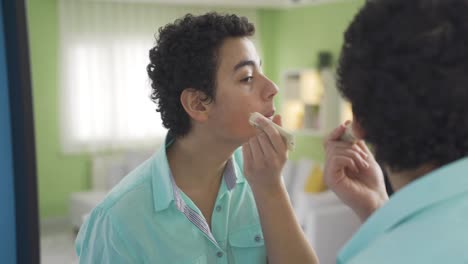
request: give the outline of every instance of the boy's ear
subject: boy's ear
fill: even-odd
[[[366,134],[365,130],[362,127],[358,119],[353,115],[352,130],[353,133],[356,138],[360,140],[365,138]]]
[[[208,106],[210,102],[209,100],[204,100],[208,97],[203,92],[196,90],[192,88],[187,88],[182,91],[180,98],[181,103],[188,115],[194,120],[202,122],[208,120],[208,112],[209,108]]]

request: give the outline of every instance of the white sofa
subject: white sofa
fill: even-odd
[[[75,231],[78,231],[83,222],[85,216],[99,203],[104,199],[108,192],[124,177],[132,170],[152,155],[156,148],[146,150],[128,151],[123,153],[102,155],[96,155],[92,157],[91,180],[91,190],[87,191],[71,193],[69,200],[69,218]]]

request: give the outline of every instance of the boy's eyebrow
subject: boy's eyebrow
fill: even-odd
[[[242,61],[235,65],[234,67],[234,71],[236,71],[241,68],[245,66],[253,66],[253,67],[257,66],[256,62],[252,60],[242,60]],[[260,64],[259,66],[263,65],[262,64],[262,62],[260,59]]]

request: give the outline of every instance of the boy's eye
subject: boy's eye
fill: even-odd
[[[247,82],[247,83],[252,81],[253,77],[251,76],[249,76],[241,80],[241,82]]]

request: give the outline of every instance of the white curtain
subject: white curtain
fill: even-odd
[[[257,25],[257,15],[254,9],[231,9],[200,7],[164,6],[153,4],[132,2],[128,3],[113,1],[59,0],[59,35],[60,51],[59,74],[61,137],[63,152],[88,152],[134,148],[155,145],[161,142],[166,132],[162,125],[159,113],[155,111],[156,106],[150,99],[150,82],[146,72],[146,66],[149,62],[148,51],[154,44],[158,28],[188,13],[201,14],[210,11],[216,11],[224,13],[234,13],[248,17],[250,21]],[[260,47],[258,39],[253,38],[258,49]],[[258,26],[256,36],[259,35]]]

